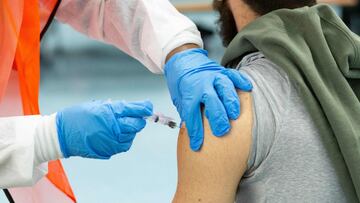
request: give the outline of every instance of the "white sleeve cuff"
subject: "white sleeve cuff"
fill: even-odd
[[[54,114],[50,116],[45,116],[41,117],[41,119],[36,129],[35,135],[34,138],[35,152],[34,163],[36,167],[42,163],[63,158],[59,143],[56,122],[56,114]]]
[[[162,70],[164,70],[164,67],[166,62],[166,58],[169,53],[175,49],[185,44],[196,44],[201,48],[203,48],[203,42],[200,36],[200,32],[198,30],[194,29],[188,29],[175,36],[174,36],[173,40],[169,40],[171,41],[163,48],[162,65]]]

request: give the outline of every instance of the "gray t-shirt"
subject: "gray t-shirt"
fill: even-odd
[[[269,202],[358,202],[357,197],[344,161],[341,155],[334,137],[320,134],[297,92],[296,86],[289,81],[287,74],[266,58],[260,53],[254,53],[245,57],[239,64],[240,71],[249,77],[254,85],[253,94],[254,115],[253,142],[248,164],[248,168],[239,185],[236,202],[252,203]]]

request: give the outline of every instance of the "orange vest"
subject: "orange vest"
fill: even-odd
[[[54,16],[56,10],[60,3],[60,0],[0,0],[0,103],[5,100],[8,94],[11,95],[11,93],[6,93],[12,88],[8,86],[14,72],[19,88],[12,89],[19,89],[19,105],[21,102],[22,112],[23,115],[35,115],[40,113],[38,102],[40,74],[40,39],[46,30],[50,22]],[[58,189],[65,194],[76,203],[75,198],[60,161],[51,161],[48,166],[49,171],[46,178]]]

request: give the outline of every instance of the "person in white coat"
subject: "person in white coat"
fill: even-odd
[[[236,92],[236,88],[246,91],[250,91],[252,87],[251,83],[243,76],[236,72],[225,69],[207,57],[207,52],[202,49],[203,44],[199,33],[194,23],[177,11],[168,0],[62,0],[56,14],[56,18],[92,38],[114,45],[131,56],[138,60],[154,73],[165,73],[172,100],[188,129],[191,142],[191,148],[196,151],[200,150],[203,140],[203,130],[200,105],[205,105],[205,114],[209,119],[214,135],[219,136],[225,135],[230,129],[229,119],[237,119],[240,113],[240,105]],[[112,155],[129,150],[135,136],[145,125],[145,117],[152,115],[152,104],[148,101],[131,103],[119,102],[96,101],[64,109],[50,116],[37,115],[33,116],[0,117],[0,188],[25,186],[35,184],[46,172],[47,165],[43,163],[53,160],[75,156],[90,158],[109,159]],[[9,100],[3,98],[0,104],[0,112],[15,108],[15,104],[6,105]],[[11,88],[11,81],[7,88]]]

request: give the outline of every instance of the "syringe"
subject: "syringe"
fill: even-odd
[[[167,126],[173,129],[177,128],[181,128],[181,126],[177,124],[177,122],[173,118],[165,116],[161,113],[155,113],[151,116],[147,117],[144,118],[147,120],[155,123],[159,123]],[[107,101],[108,103],[112,103],[112,99],[109,98]]]
[[[155,123],[159,123],[167,126],[173,129],[177,128],[181,128],[180,127],[173,118],[162,115],[164,114],[159,113],[155,113],[151,116],[146,118],[147,120]]]

